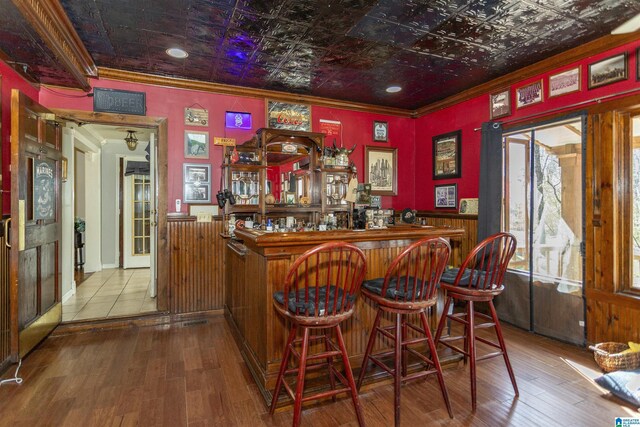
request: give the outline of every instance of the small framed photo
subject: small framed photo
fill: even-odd
[[[388,142],[388,122],[382,121],[373,121],[373,141],[378,142]]]
[[[508,88],[504,90],[490,95],[490,119],[492,120],[510,115],[511,113],[511,107],[510,90]]]
[[[199,131],[185,130],[184,153],[184,158],[205,159],[209,159],[209,133]]]
[[[184,192],[183,199],[184,203],[188,203],[192,204],[201,203],[205,204],[211,202],[210,188],[210,184],[184,183]]]
[[[532,105],[539,103],[543,101],[543,84],[541,79],[528,85],[516,89],[516,108],[520,108]]]
[[[445,185],[435,185],[435,208],[453,209],[457,209],[457,184],[449,184]]]
[[[549,98],[574,92],[581,90],[580,67],[577,67],[572,69],[555,74],[549,76]]]
[[[183,181],[186,183],[210,183],[210,170],[211,166],[207,164],[183,164]]]
[[[459,204],[459,213],[461,214],[478,215],[478,198],[461,198]]]
[[[602,86],[625,80],[628,79],[627,52],[622,53],[588,65],[588,88],[593,89]]]
[[[370,184],[370,195],[397,195],[397,148],[389,148],[365,146],[365,183]]]
[[[435,136],[432,138],[433,154],[433,179],[459,178],[461,175],[461,130]]]

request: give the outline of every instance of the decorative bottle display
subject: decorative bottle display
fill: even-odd
[[[282,232],[318,230],[323,222],[325,230],[351,227],[352,204],[344,199],[351,179],[356,173],[349,164],[349,155],[354,149],[324,147],[324,134],[318,133],[264,128],[259,130],[252,139],[235,147],[226,147],[224,159],[221,192],[230,192],[237,203],[220,205],[227,217],[233,213],[241,218],[250,217],[254,228],[262,226],[265,231]],[[238,153],[237,160],[232,161],[231,155],[234,151]],[[333,160],[333,165],[326,165],[329,158]]]

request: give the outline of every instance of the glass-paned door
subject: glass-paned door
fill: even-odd
[[[538,333],[578,344],[584,344],[583,256],[582,249],[584,231],[583,226],[583,120],[578,118],[505,135],[505,190],[504,229],[515,235],[518,240],[517,251],[510,265],[506,289],[510,291],[505,299],[514,302],[510,309],[502,308],[513,323],[529,328]]]
[[[133,197],[132,201],[133,205],[132,213],[133,212],[132,254],[135,256],[140,255],[148,255],[150,252],[150,233],[151,211],[151,193],[150,180],[148,176],[138,175],[134,175],[132,181],[133,189],[132,191]]]

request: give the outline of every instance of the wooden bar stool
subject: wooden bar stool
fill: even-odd
[[[337,394],[348,392],[352,399],[359,425],[364,426],[364,420],[357,395],[357,391],[340,327],[340,323],[350,317],[354,313],[355,304],[366,270],[365,256],[359,248],[346,242],[329,242],[312,248],[299,257],[292,265],[286,277],[283,291],[274,292],[274,306],[277,312],[291,322],[291,329],[284,352],[272,399],[270,414],[274,413],[282,385],[294,401],[293,427],[300,425],[302,404],[307,401],[329,397],[335,398]],[[328,367],[331,390],[307,396],[303,396],[306,371],[315,370]],[[289,374],[296,374],[297,379],[294,391],[284,377]],[[321,351],[310,355],[310,342],[320,341]],[[336,367],[333,362],[334,357],[341,357],[344,368],[344,376]],[[298,367],[288,368],[291,356],[295,356],[298,362]],[[296,339],[297,330],[302,329],[302,338]],[[336,377],[344,387],[336,389]],[[331,338],[331,331],[335,333],[337,344]],[[311,335],[310,330],[319,331],[317,335]],[[309,361],[319,361],[308,365]],[[300,351],[295,347],[301,345]]]
[[[447,241],[442,238],[427,238],[413,243],[397,256],[389,267],[384,278],[364,281],[362,293],[378,305],[378,311],[370,335],[358,381],[359,391],[367,369],[368,362],[371,361],[394,377],[394,414],[396,427],[400,422],[400,395],[401,383],[436,373],[450,418],[453,418],[452,412],[437,353],[427,319],[426,311],[437,303],[437,287],[448,260],[450,252],[450,247]],[[378,334],[394,342],[394,350],[371,354]],[[407,374],[407,361],[409,354],[414,355],[427,365],[427,369]],[[395,324],[385,327],[380,326],[382,312],[395,314]],[[430,358],[409,346],[424,343],[428,346]],[[421,322],[421,328],[409,322],[405,316],[410,314],[418,314]],[[392,355],[394,359],[393,369],[386,365],[381,358]],[[413,330],[413,336],[409,336],[409,329]]]
[[[516,250],[516,240],[514,236],[508,233],[498,233],[484,240],[475,247],[464,261],[460,269],[453,269],[442,276],[441,287],[447,291],[447,297],[437,330],[435,339],[436,345],[440,343],[464,355],[464,364],[470,359],[470,371],[472,410],[476,411],[476,362],[502,355],[516,396],[519,395],[515,377],[508,356],[500,325],[493,302],[493,298],[504,290],[503,278],[510,260]],[[464,333],[460,336],[450,336],[442,337],[443,329],[449,320],[464,324]],[[498,343],[475,335],[475,328],[495,328]],[[480,357],[476,357],[476,340],[499,350]],[[466,304],[466,310],[461,313],[454,313],[448,309],[454,300],[461,301]],[[488,302],[491,316],[475,312],[475,302]],[[451,344],[451,341],[463,339],[463,348]],[[476,324],[475,317],[490,321],[480,324]]]

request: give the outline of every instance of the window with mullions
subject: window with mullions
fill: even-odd
[[[148,255],[150,252],[150,226],[151,204],[150,197],[151,195],[150,180],[148,176],[140,175],[134,175],[132,180],[133,190],[133,215],[132,219],[133,225],[132,242],[133,246],[131,251],[133,255]]]

